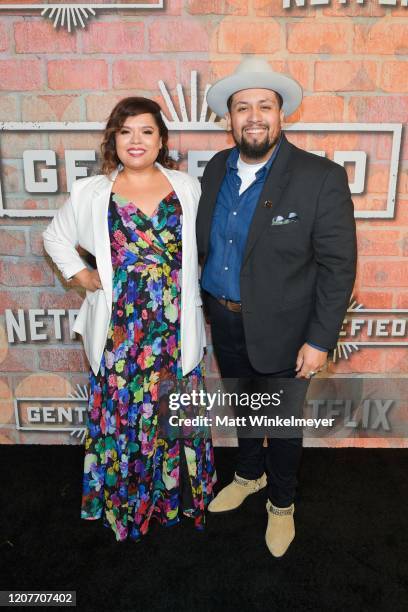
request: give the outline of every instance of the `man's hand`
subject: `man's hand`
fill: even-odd
[[[296,363],[297,378],[309,378],[321,370],[327,361],[328,352],[319,350],[306,343],[299,350]]]
[[[90,291],[94,291],[102,288],[102,284],[97,270],[90,270],[86,268],[77,273],[73,278],[76,282],[78,284],[82,287]]]

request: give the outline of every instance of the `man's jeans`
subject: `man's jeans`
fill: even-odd
[[[268,499],[277,507],[287,507],[294,501],[297,483],[297,475],[302,453],[302,437],[296,438],[267,438],[268,447],[263,448],[263,438],[238,438],[238,452],[236,468],[237,475],[247,479],[257,479],[266,471],[268,481],[267,488]],[[251,365],[248,356],[241,313],[231,312],[208,293],[204,292],[205,306],[210,317],[213,348],[222,379],[259,377],[264,375],[255,370]],[[297,375],[294,368],[268,374],[267,377],[286,378],[293,378]]]

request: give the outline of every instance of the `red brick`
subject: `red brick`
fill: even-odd
[[[62,293],[58,292],[41,292],[39,295],[39,308],[48,309],[56,308],[59,309],[78,309],[82,304],[83,298],[76,290],[72,289]]]
[[[0,121],[15,121],[19,119],[19,115],[17,107],[17,101],[14,95],[8,95],[2,94],[0,97]]]
[[[402,258],[400,261],[368,261],[363,264],[362,269],[363,284],[368,287],[372,286],[383,287],[406,287],[408,284],[408,267]]]
[[[366,177],[366,192],[370,194],[379,193],[383,194],[388,192],[389,172],[389,166],[382,164],[375,164],[371,163],[368,168],[368,174]]]
[[[400,194],[404,195],[408,195],[408,169],[401,169],[397,185],[397,192]]]
[[[354,24],[354,40],[353,49],[354,53],[366,53],[378,55],[387,54],[404,54],[408,52],[407,35],[407,28],[405,23],[393,23],[387,19],[379,20],[372,24]]]
[[[21,100],[22,110],[22,119],[25,121],[79,121],[81,117],[81,99],[79,95],[48,95],[32,96],[23,96]]]
[[[375,62],[369,61],[327,61],[321,62],[315,62],[314,91],[353,91],[372,90],[376,88],[376,77],[377,67]]]
[[[348,41],[351,30],[351,24],[335,22],[322,22],[318,21],[314,22],[306,21],[308,22],[288,23],[287,28],[287,50],[293,53],[310,53],[314,54],[329,53],[327,54],[344,53],[348,51]]]
[[[1,364],[1,369],[5,372],[25,372],[34,371],[37,369],[36,364],[36,360],[37,350],[31,347],[24,347],[10,345],[7,356]]]
[[[356,132],[352,133],[342,132],[309,132],[307,135],[307,150],[312,151],[324,151],[329,159],[334,159],[334,151],[351,150],[360,149],[359,136]]]
[[[7,255],[21,256],[25,255],[26,251],[26,238],[25,231],[21,230],[4,229],[0,229],[0,254]]]
[[[408,257],[408,233],[405,231],[402,235],[402,254],[404,257]]]
[[[7,32],[6,28],[6,24],[0,24],[0,51],[5,51],[7,50],[9,45],[9,41]]]
[[[18,198],[13,198],[7,197],[7,209],[15,209],[19,210],[24,209],[28,210],[53,209],[54,207],[54,198],[51,198],[50,200],[42,198],[43,199],[24,198],[26,197]],[[5,220],[1,223],[8,223]],[[12,224],[15,225],[16,224],[15,220]]]
[[[72,387],[69,381],[61,375],[51,374],[36,373],[29,376],[25,376],[21,381],[16,380],[15,395],[17,397],[67,397],[68,393],[72,391]]]
[[[388,134],[378,134],[377,139],[377,144],[376,157],[380,160],[390,160],[391,155],[392,139],[392,133],[389,132]],[[402,134],[401,147],[400,156],[400,160],[408,160],[408,139],[403,129]]]
[[[316,6],[307,6],[307,1],[303,7],[297,7],[294,1],[292,1],[292,5],[288,8],[283,8],[283,4],[282,0],[253,0],[253,5],[256,16],[267,17],[283,17],[289,20],[291,17],[303,17],[301,18],[309,17],[314,18],[316,15]]]
[[[36,294],[31,290],[24,291],[18,290],[13,288],[12,290],[0,290],[0,314],[3,315],[6,308],[14,311],[20,308],[27,310],[31,308],[35,308],[37,304],[37,298]]]
[[[49,60],[47,65],[48,71],[48,82],[51,89],[62,90],[83,89],[88,90],[97,89],[95,90],[107,89],[108,85],[108,67],[105,60],[87,59],[80,59],[76,60]]]
[[[50,21],[25,21],[14,23],[14,29],[15,47],[16,53],[67,53],[76,51],[76,33],[70,33],[63,28],[55,29]]]
[[[388,373],[399,373],[405,376],[408,370],[408,352],[406,347],[391,347],[384,350],[384,359],[385,371]],[[399,340],[403,340],[400,337]]]
[[[405,122],[408,115],[408,96],[390,96],[381,96],[363,97],[357,96],[351,98],[349,108],[350,121],[373,122]]]
[[[402,241],[399,231],[383,230],[359,230],[357,235],[358,239],[358,252],[360,256],[367,255],[378,255],[385,256],[400,255],[402,250]]]
[[[393,302],[393,292],[369,291],[359,290],[355,292],[354,297],[356,301],[364,306],[364,308],[371,309],[375,309],[384,308],[388,309],[392,308]]]
[[[334,364],[330,362],[329,367],[329,372],[334,374],[337,373],[378,373],[384,371],[383,361],[384,359],[384,352],[383,348],[367,347],[359,347],[359,351],[353,351],[348,360],[344,358],[340,359]]]
[[[408,90],[408,70],[406,61],[391,61],[382,63],[382,68],[380,84],[381,88],[385,91],[394,93],[407,92]]]
[[[317,95],[306,96],[303,100],[299,108],[288,118],[290,122],[296,122],[300,121],[309,122],[340,122],[343,120],[344,112],[344,102],[343,98],[339,96]]]
[[[176,88],[177,80],[175,62],[155,61],[148,61],[119,60],[113,64],[113,84],[115,88],[122,89],[133,89],[153,91],[158,90],[158,81],[163,80],[170,89]]]
[[[385,15],[386,11],[386,7],[380,5],[378,1],[369,1],[364,4],[358,4],[352,1],[345,5],[337,2],[332,2],[332,6],[323,8],[323,15],[328,16],[343,17],[341,18],[350,17],[381,17]]]
[[[84,351],[80,349],[51,348],[49,349],[39,349],[38,353],[39,357],[39,368],[42,370],[51,371],[74,372],[78,372],[85,371],[88,367]]]
[[[0,283],[7,286],[17,287],[22,286],[41,286],[54,285],[54,278],[52,270],[46,262],[20,262],[4,261],[0,261]]]
[[[20,169],[12,162],[8,163],[2,162],[2,189],[9,195],[22,190],[23,188],[22,174]],[[9,205],[10,199],[8,196],[7,201],[7,206]],[[2,134],[3,138],[8,134]]]
[[[45,226],[32,226],[30,229],[29,239],[30,247],[30,252],[34,255],[41,256],[45,255],[43,244],[43,240],[42,233],[45,229]]]
[[[240,16],[247,15],[248,11],[248,0],[186,0],[186,9],[188,13],[193,14],[202,15],[211,14]]]
[[[9,158],[13,160],[21,156],[22,157],[25,150],[30,149],[39,149],[41,150],[47,148],[47,133],[39,130],[37,131],[28,132],[20,131],[22,132],[7,131],[2,135],[1,148],[4,158]]]
[[[192,51],[208,51],[209,45],[209,38],[207,29],[201,21],[182,19],[166,19],[153,22],[149,28],[149,48],[151,52],[169,52]]]
[[[41,66],[41,61],[37,59],[18,60],[12,59],[0,60],[0,90],[21,91],[30,91],[43,88],[43,80]]]
[[[144,24],[140,22],[92,22],[83,33],[83,51],[86,53],[135,53],[143,51],[144,47]]]
[[[4,401],[5,400],[9,400],[13,398],[13,393],[11,388],[9,384],[9,381],[7,376],[3,376],[0,380],[0,399]],[[0,422],[2,422],[1,419]]]
[[[277,51],[281,48],[280,24],[276,21],[270,20],[264,22],[247,20],[243,21],[231,20],[226,19],[220,23],[217,34],[217,48],[219,52],[224,53],[273,53]]]
[[[86,116],[88,121],[106,121],[114,107],[124,96],[123,92],[120,94],[114,94],[110,93],[102,94],[91,94],[86,97]]]
[[[408,291],[399,291],[396,297],[395,308],[402,309],[408,309]]]
[[[15,418],[14,405],[13,401],[9,400],[9,401],[0,400],[0,423],[2,424],[15,423]]]

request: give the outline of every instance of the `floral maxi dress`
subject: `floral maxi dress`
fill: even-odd
[[[161,201],[152,217],[147,216],[132,203],[112,192],[109,205],[108,220],[113,270],[113,301],[111,318],[105,348],[97,376],[90,370],[90,395],[86,434],[81,519],[103,519],[103,524],[113,529],[117,540],[138,539],[147,532],[152,518],[167,526],[179,523],[181,512],[193,518],[196,528],[203,529],[205,508],[213,497],[213,486],[216,481],[212,443],[208,436],[170,437],[162,435],[158,425],[163,401],[160,390],[162,380],[175,390],[179,382],[200,389],[203,383],[200,363],[189,375],[183,377],[181,370],[180,320],[182,241],[181,243],[182,209],[174,190]]]

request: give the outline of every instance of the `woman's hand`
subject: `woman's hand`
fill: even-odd
[[[102,284],[99,275],[98,270],[90,270],[87,268],[85,268],[79,272],[73,277],[78,284],[82,287],[90,291],[94,291],[102,288]]]

